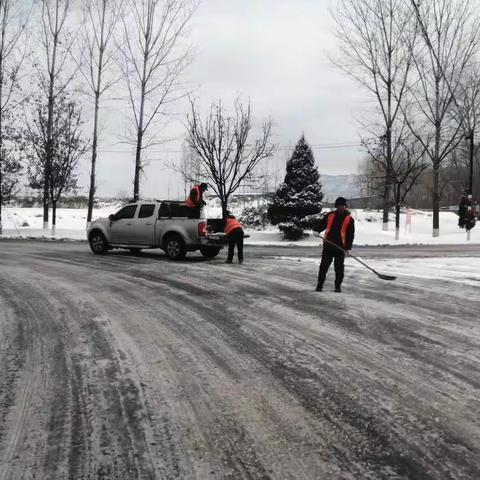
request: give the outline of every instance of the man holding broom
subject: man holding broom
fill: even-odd
[[[325,231],[321,262],[319,270],[316,292],[322,292],[328,270],[333,260],[334,261],[335,277],[335,292],[341,293],[341,286],[344,276],[344,269],[345,251],[350,252],[354,239],[355,228],[353,219],[347,209],[347,203],[345,198],[340,197],[335,200],[335,210],[328,213],[322,218],[319,229],[319,232]]]

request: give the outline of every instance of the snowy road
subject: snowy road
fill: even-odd
[[[224,256],[208,262],[195,255],[180,263],[169,262],[160,254],[131,255],[119,252],[100,257],[91,255],[86,244],[3,241],[0,245],[0,480],[41,479],[297,479],[480,479],[480,250],[479,246],[413,248],[356,250],[381,270],[398,274],[397,282],[382,282],[349,260],[344,294],[314,292],[317,268],[314,249],[250,248],[244,266],[223,264]]]

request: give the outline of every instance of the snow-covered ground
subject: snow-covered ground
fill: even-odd
[[[390,231],[382,232],[381,212],[361,210],[351,210],[356,223],[355,245],[390,245],[413,244],[459,244],[467,242],[467,236],[464,230],[459,229],[457,225],[458,218],[454,212],[440,212],[440,238],[432,238],[432,213],[427,211],[414,211],[412,217],[411,233],[405,229],[405,215],[401,215],[401,223],[400,240],[395,240],[393,217],[390,226]],[[4,237],[32,237],[65,238],[78,240],[86,238],[85,226],[87,213],[85,209],[59,209],[57,213],[57,229],[54,235],[51,231],[47,233],[42,230],[42,208],[17,208],[13,207],[3,209],[3,221]],[[315,246],[320,243],[320,239],[315,235],[309,235],[297,242],[283,241],[277,228],[270,227],[261,231],[246,231],[251,236],[245,243],[253,245],[282,245]],[[95,210],[94,218],[105,217],[119,209],[120,204],[111,204]],[[472,229],[470,243],[480,243],[480,225]],[[209,209],[209,216],[214,217],[218,214],[217,209]]]
[[[13,207],[2,209],[3,237],[22,237],[27,238],[31,237],[38,238],[42,237],[59,239],[60,238],[79,240],[86,240],[86,227],[87,209],[79,209],[61,208],[57,210],[57,227],[54,235],[50,228],[49,232],[43,230],[43,208],[19,208]],[[93,218],[107,217],[111,214],[116,212],[121,206],[121,204],[111,204],[94,210]]]
[[[355,236],[355,245],[391,245],[414,244],[458,244],[467,243],[467,233],[458,227],[458,216],[452,212],[440,212],[440,237],[432,238],[432,211],[414,211],[411,220],[411,230],[405,229],[406,215],[402,214],[401,219],[400,239],[395,241],[394,218],[392,214],[388,232],[382,230],[382,213],[377,211],[370,211],[357,209],[351,212],[355,222],[356,231]],[[301,246],[316,246],[321,241],[314,233],[297,242],[289,242],[283,241],[277,229],[271,227],[267,230],[263,231],[248,232],[251,236],[248,243],[260,245],[268,244],[273,245],[295,244]],[[480,243],[480,229],[477,225],[471,232],[469,243]]]

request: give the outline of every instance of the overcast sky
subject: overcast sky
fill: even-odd
[[[220,99],[229,108],[238,94],[250,99],[254,116],[259,121],[270,116],[275,124],[275,142],[283,147],[294,144],[303,132],[311,145],[340,144],[358,141],[359,137],[355,117],[370,101],[367,94],[359,89],[354,83],[330,65],[327,55],[336,46],[329,12],[330,0],[203,0],[194,17],[191,40],[196,50],[195,60],[188,73],[189,81],[198,88],[195,94],[206,108],[213,101]],[[184,129],[180,115],[172,120],[169,133],[179,138],[148,154],[152,162],[146,169],[141,189],[142,196],[156,198],[182,195],[183,185],[178,176],[164,166],[179,158]],[[134,158],[126,146],[111,146],[113,139],[106,136],[98,167],[98,196],[117,194],[120,190],[131,191],[134,166]],[[344,148],[315,148],[314,152],[320,173],[329,174],[356,173],[361,153],[356,146]],[[284,165],[287,154],[285,150],[279,150],[277,164]],[[82,171],[82,184],[87,185],[87,160]],[[186,113],[186,106],[178,105],[177,113]],[[115,111],[108,116],[117,116],[121,112]]]

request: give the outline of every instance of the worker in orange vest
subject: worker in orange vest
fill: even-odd
[[[226,214],[224,232],[229,242],[228,257],[225,263],[231,264],[233,260],[235,245],[237,248],[238,260],[240,264],[243,262],[243,254],[244,232],[242,228],[240,223],[236,220],[234,215],[227,211]]]
[[[355,230],[354,221],[347,209],[347,203],[345,198],[339,197],[335,202],[336,209],[326,214],[321,221],[319,231],[321,232],[325,230],[324,238],[337,246],[324,242],[322,253],[322,258],[319,270],[316,292],[322,291],[328,270],[333,260],[334,261],[335,277],[335,292],[341,292],[341,286],[344,276],[344,269],[345,251],[350,251],[353,243]]]
[[[192,218],[200,218],[201,209],[206,205],[206,203],[203,198],[203,194],[208,188],[208,183],[201,183],[201,184],[193,186],[188,197],[185,202],[185,207],[192,209]]]

